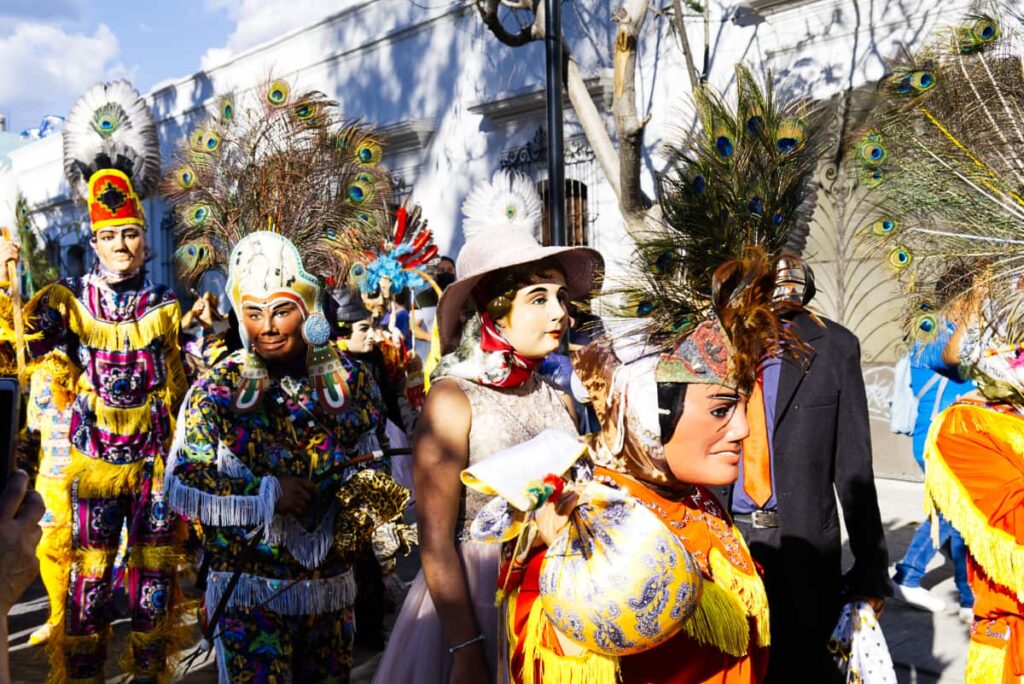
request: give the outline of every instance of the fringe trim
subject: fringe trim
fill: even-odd
[[[118,549],[74,549],[71,553],[72,564],[77,567],[81,574],[91,578],[101,577],[114,563],[118,553]]]
[[[227,607],[253,608],[258,607],[284,615],[315,615],[343,610],[353,605],[356,593],[356,585],[352,570],[348,571],[334,577],[321,579],[273,579],[245,573],[241,574],[237,585],[227,603]],[[209,571],[208,584],[205,596],[205,605],[209,618],[220,601],[233,573],[221,571]]]
[[[188,558],[179,545],[167,545],[165,546],[135,546],[131,551],[130,567],[149,570],[173,571],[188,562]]]
[[[334,524],[338,513],[339,502],[335,499],[317,528],[311,532],[305,529],[294,517],[275,515],[264,540],[269,544],[283,546],[306,570],[313,570],[319,567],[333,547]]]
[[[281,494],[280,484],[274,476],[264,476],[261,481],[259,494],[254,496],[234,495],[215,495],[186,485],[174,474],[180,461],[187,460],[190,452],[186,439],[187,413],[190,409],[192,394],[196,387],[192,387],[187,392],[180,406],[164,476],[164,497],[169,506],[189,519],[213,526],[249,526],[258,525],[263,527],[265,536],[270,534],[277,501]],[[232,454],[225,455],[219,445],[217,456],[217,471],[229,477],[236,477],[240,473],[252,474],[250,470]],[[228,472],[221,471],[222,462]]]
[[[960,533],[968,546],[971,554],[992,580],[1014,592],[1018,601],[1024,602],[1024,547],[1017,543],[1014,536],[989,524],[988,517],[975,506],[967,490],[949,468],[936,445],[939,430],[946,421],[936,420],[930,432],[925,451],[925,507],[928,514],[933,516],[940,511]],[[989,420],[981,420],[977,410],[970,415],[979,432],[1005,432]]]
[[[589,651],[579,656],[562,655],[544,645],[544,636],[549,623],[543,612],[542,601],[538,598],[531,607],[523,639],[524,666],[521,674],[523,684],[539,684],[543,682],[557,682],[561,684],[613,684],[619,680],[619,658]],[[514,612],[515,600],[509,605]]]
[[[68,636],[65,632],[65,622],[61,621],[54,629],[51,638],[46,647],[50,667],[45,684],[104,684],[105,677],[102,671],[96,677],[87,679],[69,678],[67,670],[66,650],[72,653],[85,653],[94,652],[104,644],[110,641],[113,631],[111,626],[95,634],[84,636]]]
[[[683,628],[687,635],[700,644],[713,647],[731,656],[739,658],[748,654],[750,640],[750,625],[743,607],[735,595],[712,581],[705,579],[701,585],[701,597],[693,614],[684,624]]]
[[[70,462],[64,474],[69,484],[77,481],[79,498],[111,498],[141,489],[146,459],[124,464],[115,464],[99,459],[89,457],[72,446]]]
[[[175,670],[173,663],[177,655],[194,642],[193,626],[185,622],[184,618],[195,610],[196,601],[184,601],[179,589],[175,601],[175,605],[172,609],[172,613],[162,620],[155,630],[148,632],[132,632],[129,637],[127,647],[118,661],[121,671],[148,678],[155,678],[157,684],[169,684],[173,681]],[[165,658],[163,668],[158,672],[140,671],[135,668],[135,648],[148,648],[163,643]]]
[[[69,289],[57,283],[45,288],[37,294],[26,308],[33,312],[38,299],[46,293],[49,297],[49,307],[59,312],[68,322],[69,329],[78,336],[82,344],[94,349],[113,351],[122,351],[127,346],[133,349],[140,349],[173,330],[176,336],[180,309],[176,300],[171,300],[149,311],[137,320],[115,323],[95,319],[83,303]]]
[[[152,395],[140,406],[126,408],[109,406],[96,393],[88,393],[88,405],[96,416],[97,426],[105,431],[120,435],[133,435],[148,432],[152,429]]]
[[[709,563],[713,578],[737,597],[748,615],[754,618],[757,630],[757,645],[763,647],[768,646],[770,641],[769,612],[769,604],[762,580],[757,574],[751,575],[744,573],[733,566],[718,549],[712,548],[709,555]],[[744,653],[748,646],[744,645]]]
[[[965,684],[1001,684],[1004,680],[1004,669],[1007,657],[1006,650],[987,644],[971,641],[969,645],[964,680]]]

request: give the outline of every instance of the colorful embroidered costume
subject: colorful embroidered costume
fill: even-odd
[[[388,177],[378,166],[382,150],[368,130],[340,124],[340,106],[319,92],[293,93],[289,83],[277,79],[237,108],[230,95],[221,99],[217,118],[206,121],[179,150],[179,164],[169,175],[164,186],[181,222],[176,232],[186,282],[194,286],[211,268],[227,271],[225,291],[236,316],[242,348],[219,361],[195,382],[181,412],[165,489],[170,506],[202,524],[204,541],[206,636],[215,642],[221,682],[347,681],[352,660],[354,579],[351,567],[358,554],[401,513],[409,493],[391,480],[378,437],[384,430],[381,395],[362,365],[338,356],[325,310],[326,287],[346,287],[351,256],[378,242],[376,226],[383,225]],[[295,496],[304,491],[312,501]]]
[[[65,279],[43,289],[26,305],[26,316],[39,336],[28,345],[34,358],[55,352],[81,371],[70,420],[70,460],[64,472],[70,492],[71,549],[69,585],[62,631],[51,641],[52,681],[102,681],[113,612],[114,564],[124,526],[128,532],[127,589],[131,612],[131,635],[124,663],[137,679],[163,678],[183,631],[178,622],[181,604],[176,574],[181,558],[184,524],[165,507],[161,496],[164,459],[172,434],[172,414],[187,387],[178,342],[180,309],[171,289],[149,282],[141,271],[114,274],[100,268],[82,277]],[[145,101],[126,81],[96,85],[73,106],[63,132],[65,169],[74,190],[86,200],[94,231],[127,227],[146,228],[141,201],[158,182],[159,156],[155,126]]]
[[[975,597],[974,611],[965,682],[1003,684],[1022,681],[1024,674],[1024,441],[1024,414],[1015,406],[962,399],[941,414],[930,432],[926,449],[926,494],[931,507],[941,512],[962,534],[969,550],[968,574]]]
[[[355,583],[351,569],[357,549],[340,548],[334,541],[344,528],[335,522],[351,515],[338,495],[357,469],[346,465],[351,458],[378,450],[377,431],[381,425],[382,405],[379,392],[362,365],[342,358],[350,393],[348,410],[338,414],[327,413],[318,404],[308,378],[273,380],[252,412],[238,413],[231,405],[241,386],[245,352],[238,350],[196,381],[182,410],[183,438],[175,454],[174,474],[168,478],[168,501],[173,508],[203,524],[204,552],[209,569],[205,599],[208,612],[218,605],[234,571],[242,571],[227,605],[216,646],[222,682],[235,681],[244,672],[256,673],[256,681],[273,681],[272,675],[299,677],[292,665],[300,663],[317,682],[327,675],[341,677],[351,664]],[[308,478],[317,485],[321,507],[310,519],[274,518],[278,476]],[[267,535],[250,557],[243,559],[247,533],[254,526]],[[387,461],[370,461],[362,466],[387,468]]]

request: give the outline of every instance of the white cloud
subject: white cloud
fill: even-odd
[[[64,115],[76,97],[97,81],[116,75],[130,75],[130,71],[118,62],[119,46],[117,38],[108,26],[100,23],[92,34],[67,31],[55,25],[32,22],[17,23],[11,34],[0,35],[0,64],[4,65],[5,78],[0,79],[0,111],[7,114],[10,128],[15,131],[38,125],[42,116],[48,114]]]
[[[356,0],[206,0],[206,9],[213,11],[224,11],[235,26],[225,46],[209,48],[202,58],[202,68],[206,70],[225,62],[233,56],[250,48],[344,10],[348,6],[354,4]]]

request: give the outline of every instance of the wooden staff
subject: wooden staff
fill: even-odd
[[[26,360],[26,348],[24,329],[24,322],[17,263],[14,259],[6,262],[6,272],[10,286],[10,294],[13,311],[13,320],[16,340],[15,345],[16,360],[19,385],[22,393],[27,393]],[[2,227],[0,231],[4,240],[11,240],[10,232],[7,227]]]

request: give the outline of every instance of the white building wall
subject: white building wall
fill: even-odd
[[[471,3],[433,8],[406,0],[344,0],[337,15],[239,55],[221,66],[156,86],[148,95],[159,122],[166,168],[172,166],[171,150],[216,102],[217,93],[258,88],[271,76],[288,79],[297,90],[316,88],[341,101],[347,114],[384,128],[394,141],[384,158],[428,216],[441,254],[455,255],[462,243],[459,208],[472,185],[494,173],[505,154],[529,142],[544,121],[543,102],[534,95],[544,88],[544,52],[539,42],[515,50],[501,44],[487,31]],[[734,63],[744,60],[760,73],[773,72],[782,90],[823,101],[870,82],[884,74],[884,57],[894,54],[899,44],[918,45],[939,26],[957,23],[969,5],[967,0],[751,0],[741,4],[710,0],[709,82],[720,89],[731,89]],[[879,471],[916,476],[906,440],[897,441],[884,429],[891,378],[891,363],[894,334],[892,284],[879,275],[861,279],[872,266],[848,248],[857,227],[849,210],[850,195],[837,179],[836,168],[825,165],[810,254],[819,278],[819,302],[824,312],[857,332],[863,343],[877,458],[890,459]],[[637,89],[641,116],[649,114],[643,182],[652,195],[654,173],[661,168],[660,144],[693,128],[694,120],[683,57],[669,18],[652,10],[641,37]],[[62,170],[59,138],[48,138],[10,152],[12,166],[40,224],[64,247],[90,235],[83,212],[72,204]],[[607,104],[615,26],[609,16],[620,0],[564,0],[565,40],[601,103]],[[589,212],[595,217],[589,241],[606,255],[612,275],[631,255],[612,191],[597,169],[589,191]],[[149,269],[154,280],[171,282],[172,239],[159,229],[167,207],[158,200],[146,201],[155,255]],[[698,15],[686,17],[687,32],[698,69],[703,66],[704,20]],[[581,140],[582,133],[570,109],[566,109],[566,140]],[[606,105],[606,126],[614,130]]]
[[[525,107],[517,116],[493,121],[482,111],[488,103],[543,89],[543,46],[538,43],[515,49],[500,44],[485,28],[472,4],[433,9],[407,0],[348,0],[337,15],[241,54],[221,66],[157,86],[148,96],[159,122],[166,166],[171,165],[171,148],[215,104],[218,92],[257,89],[271,75],[289,80],[296,89],[316,88],[341,101],[347,115],[387,128],[417,125],[419,136],[386,154],[385,159],[412,189],[412,198],[421,203],[434,229],[440,252],[454,255],[461,244],[459,207],[472,185],[495,171],[504,152],[526,143],[543,123],[543,107]],[[785,90],[823,100],[845,89],[857,87],[883,74],[883,57],[893,53],[898,42],[919,43],[939,23],[955,22],[968,3],[958,0],[936,4],[933,0],[754,0],[750,4],[775,6],[758,14],[732,3],[710,2],[710,81],[719,88],[730,88],[733,63],[744,59],[758,71],[773,70]],[[668,18],[651,12],[641,39],[638,90],[640,113],[650,113],[644,181],[647,192],[653,192],[653,172],[660,168],[658,149],[664,140],[686,133],[694,124],[683,58]],[[11,152],[12,164],[33,207],[46,207],[41,218],[47,224],[73,215],[61,169],[59,143],[52,137]],[[611,0],[568,0],[563,11],[568,45],[588,78],[608,77],[614,40]],[[613,271],[629,254],[613,194],[598,172],[598,188],[591,188],[590,209],[597,217],[590,242],[610,256]],[[167,282],[172,278],[169,237],[154,235],[155,260],[149,268],[156,279]],[[698,68],[702,65],[704,19],[695,15],[685,19]],[[146,202],[151,224],[157,231],[166,209],[160,201]],[[567,111],[566,138],[580,137],[571,109]]]

